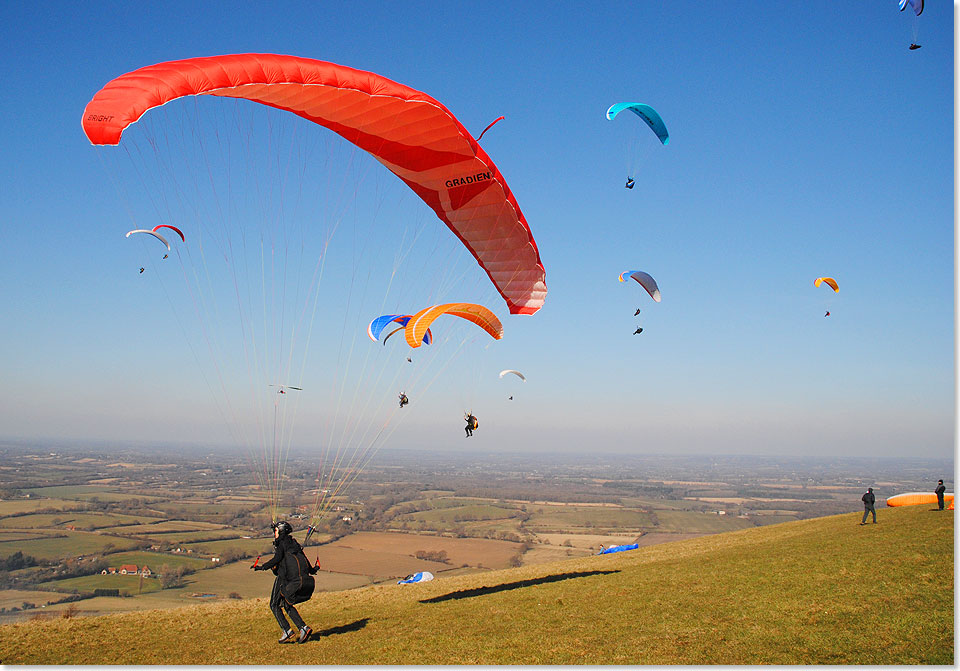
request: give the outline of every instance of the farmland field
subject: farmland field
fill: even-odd
[[[391,578],[400,578],[419,571],[429,571],[436,574],[454,567],[458,564],[447,564],[431,561],[420,560],[406,554],[397,554],[387,551],[361,550],[346,546],[330,545],[306,548],[306,556],[313,563],[318,556],[321,569],[337,573],[368,576],[375,580],[383,580]]]
[[[102,553],[107,546],[111,545],[116,549],[127,549],[137,546],[137,541],[114,536],[107,536],[94,533],[56,530],[56,536],[50,535],[29,540],[0,542],[0,557],[6,557],[19,551],[28,556],[32,556],[42,560],[50,560],[96,553]]]
[[[194,531],[201,530],[222,529],[225,527],[220,524],[198,521],[170,520],[164,520],[151,523],[125,526],[121,529],[123,533],[138,535],[143,534],[163,533],[177,531]]]
[[[0,518],[0,528],[34,529],[48,527],[63,527],[67,525],[72,525],[81,529],[105,529],[119,525],[125,525],[147,523],[158,518],[110,513],[82,512],[61,512],[57,513],[41,513],[11,517]]]
[[[141,593],[160,591],[161,587],[159,579],[152,577],[144,577],[141,582],[140,576],[132,575],[109,574],[107,575],[96,574],[86,576],[46,582],[44,586],[48,586],[53,590],[59,592],[92,592],[97,588],[110,589],[119,589],[122,595],[134,595]]]
[[[545,506],[540,505],[527,507],[531,517],[526,526],[533,530],[615,529],[638,529],[653,527],[653,519],[650,514],[642,511],[608,507],[562,506]]]
[[[507,519],[515,517],[520,513],[515,509],[507,508],[484,504],[467,504],[469,505],[452,506],[402,515],[398,519],[402,521],[410,520],[416,522],[423,522],[433,527],[444,526],[444,527],[463,522],[493,520]]]
[[[4,590],[0,592],[0,608],[8,610],[14,607],[20,608],[24,602],[30,603],[40,606],[63,598],[63,595],[44,591],[20,590]]]
[[[178,594],[185,598],[192,593],[215,594],[222,599],[235,592],[243,598],[269,598],[274,578],[272,572],[256,572],[249,570],[250,562],[243,561],[201,571],[185,576],[185,587],[167,590],[169,594]],[[371,580],[368,576],[337,573],[322,570],[315,575],[316,591],[335,591],[354,588],[370,584]],[[264,611],[269,615],[265,602]]]
[[[4,517],[18,514],[50,510],[56,511],[63,510],[78,510],[86,508],[87,504],[76,501],[52,498],[46,499],[31,498],[27,499],[8,500],[0,501],[0,517]]]
[[[496,540],[469,538],[455,538],[388,532],[359,532],[338,540],[333,545],[369,551],[376,550],[411,556],[421,550],[432,552],[446,551],[450,566],[459,566],[466,564],[473,566],[481,565],[486,568],[507,568],[510,564],[510,560],[521,552],[522,546],[513,542]]]
[[[657,510],[656,516],[659,523],[657,527],[657,531],[669,531],[703,533],[717,533],[755,526],[751,521],[731,515],[723,516],[692,511],[675,511]]]
[[[109,566],[118,568],[124,564],[132,564],[142,567],[146,564],[152,571],[157,572],[164,564],[173,568],[184,566],[191,569],[203,569],[212,565],[211,560],[187,556],[180,554],[147,552],[143,551],[133,551],[111,554],[105,557]]]
[[[537,538],[551,545],[562,546],[566,543],[571,547],[583,549],[597,549],[601,544],[607,546],[621,544],[628,544],[637,542],[638,534],[584,534],[538,533]]]
[[[183,546],[190,548],[197,552],[202,552],[213,555],[221,553],[228,549],[237,549],[249,557],[254,557],[258,555],[265,555],[272,556],[273,552],[272,543],[272,537],[264,537],[262,538],[235,538],[227,540],[217,540],[198,542],[188,544],[184,543]]]
[[[144,494],[120,492],[113,488],[89,485],[78,485],[74,486],[57,486],[38,488],[29,491],[35,495],[46,497],[57,497],[70,500],[87,501],[97,500],[103,502],[118,502],[135,500],[150,501],[160,501],[164,498]]]

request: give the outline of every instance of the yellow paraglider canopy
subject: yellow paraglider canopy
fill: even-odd
[[[837,293],[839,292],[838,285],[835,279],[828,277],[819,277],[814,281],[815,287],[819,287],[823,282],[829,286]]]

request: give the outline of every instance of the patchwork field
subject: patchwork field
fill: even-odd
[[[516,509],[500,507],[486,504],[471,504],[467,505],[453,506],[418,512],[400,516],[399,520],[404,521],[423,522],[433,526],[448,526],[464,522],[492,520],[507,519],[515,517],[519,514]]]
[[[88,593],[98,589],[119,589],[122,595],[131,596],[136,594],[160,591],[161,585],[158,579],[150,577],[145,577],[141,580],[140,576],[130,575],[111,574],[105,575],[98,574],[47,582],[43,584],[58,592],[75,592]]]
[[[196,558],[182,554],[162,553],[143,551],[132,551],[130,552],[121,552],[105,556],[110,567],[119,567],[125,564],[133,564],[139,567],[147,566],[156,573],[164,564],[174,568],[181,566],[196,570],[207,568],[213,564],[209,559]]]
[[[147,501],[160,501],[164,498],[138,493],[119,492],[106,486],[88,485],[75,485],[73,486],[57,486],[37,488],[29,490],[34,495],[43,497],[60,498],[70,500],[84,501],[119,502],[136,500]]]
[[[130,525],[148,523],[159,519],[144,516],[91,512],[60,512],[56,513],[42,513],[12,517],[0,518],[0,528],[34,529],[56,527],[74,526],[83,530],[106,529],[121,525]]]
[[[755,526],[750,520],[737,517],[733,515],[720,515],[691,511],[679,511],[657,510],[655,514],[658,522],[657,530],[663,532],[675,531],[679,532],[708,534],[743,529]]]
[[[0,517],[40,511],[55,511],[78,510],[86,509],[87,505],[78,501],[61,499],[43,498],[33,498],[29,499],[5,500],[0,501]]]
[[[46,533],[55,535],[45,535],[41,532],[29,540],[6,540],[0,543],[0,557],[6,557],[19,551],[28,556],[32,556],[40,560],[52,560],[101,553],[109,547],[122,550],[132,548],[139,544],[136,540],[79,531],[58,531]],[[7,532],[0,532],[0,539],[5,538]]]
[[[215,540],[183,544],[183,547],[193,549],[195,553],[202,553],[214,555],[222,553],[228,549],[239,551],[245,556],[253,558],[259,555],[273,555],[272,537],[262,537],[260,538],[235,538],[227,540]]]
[[[596,529],[633,529],[638,530],[652,527],[655,523],[650,513],[613,507],[563,506],[553,506],[537,505],[528,507],[528,512],[532,517],[524,524],[528,528],[536,532],[551,531],[592,531]]]
[[[336,573],[369,576],[376,581],[392,578],[400,578],[419,571],[429,571],[436,574],[459,565],[422,560],[406,555],[374,550],[359,550],[351,547],[333,544],[309,548],[304,552],[312,564],[318,557],[322,569]]]
[[[537,533],[537,539],[550,545],[561,546],[567,546],[580,549],[597,549],[601,544],[605,546],[636,543],[639,534],[593,534],[549,533]]]
[[[456,538],[388,532],[358,532],[337,541],[332,545],[370,551],[387,551],[401,555],[413,556],[418,551],[436,552],[446,551],[450,567],[458,567],[465,564],[487,568],[507,568],[511,560],[523,550],[521,544],[507,541],[471,538]]]
[[[63,598],[63,595],[44,591],[18,590],[4,590],[0,592],[0,608],[8,611],[14,607],[20,608],[24,602],[31,603],[40,606]]]

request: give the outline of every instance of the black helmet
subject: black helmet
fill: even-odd
[[[292,533],[293,529],[289,522],[285,521],[280,521],[271,523],[271,528],[277,530],[280,536]]]

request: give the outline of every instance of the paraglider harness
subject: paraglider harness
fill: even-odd
[[[279,591],[283,601],[292,606],[310,599],[315,587],[314,575],[319,569],[319,563],[311,566],[304,553],[302,547],[292,535],[292,526],[286,521],[271,524],[273,529],[278,529],[279,534],[274,543],[276,550],[274,557],[263,564],[259,564],[259,557],[251,568],[255,570],[271,570],[277,577]]]
[[[467,424],[465,428],[468,437],[472,435],[473,430],[478,429],[478,422],[477,418],[470,413],[466,413],[464,419],[466,420]]]

